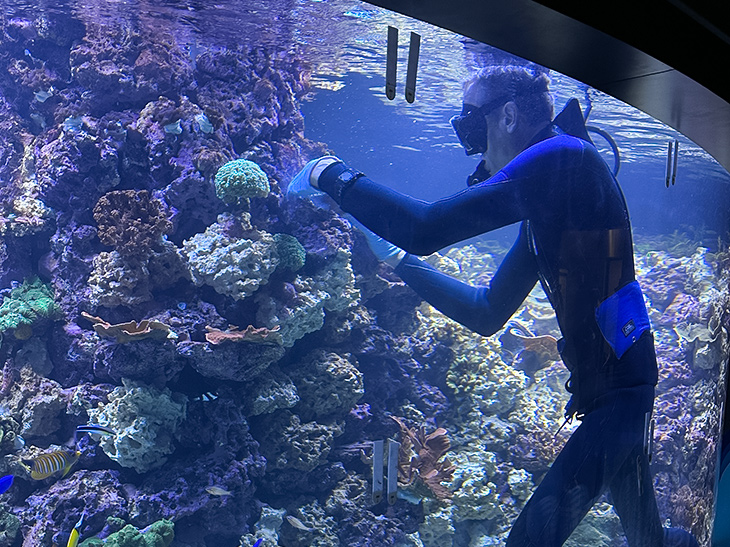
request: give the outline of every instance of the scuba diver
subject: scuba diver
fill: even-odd
[[[565,410],[566,420],[581,420],[513,525],[506,542],[507,547],[556,547],[562,545],[600,496],[608,489],[630,547],[689,547],[699,545],[691,534],[678,528],[662,528],[649,467],[650,436],[648,432],[658,374],[654,343],[642,292],[635,278],[631,229],[626,204],[617,181],[589,138],[577,100],[572,100],[554,120],[548,77],[544,73],[512,65],[484,68],[464,84],[463,111],[450,121],[467,155],[482,155],[476,171],[467,178],[467,189],[429,204],[377,184],[332,155],[312,160],[292,181],[286,195],[308,197],[327,193],[363,233],[376,256],[393,266],[396,273],[425,300],[449,317],[483,336],[492,336],[504,326],[539,280],[554,309],[562,336],[557,346],[571,376],[565,386],[572,396]],[[519,222],[519,235],[487,286],[472,286],[446,275],[417,258],[466,239]]]

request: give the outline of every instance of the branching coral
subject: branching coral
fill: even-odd
[[[424,482],[439,500],[446,500],[451,498],[452,494],[448,488],[442,483],[451,481],[456,468],[445,455],[450,448],[450,442],[445,429],[439,428],[429,434],[425,434],[425,429],[423,425],[417,429],[409,428],[402,419],[392,416],[391,417],[401,428],[401,445],[399,453],[398,480],[407,485],[413,484],[418,479]]]
[[[95,221],[97,222],[99,239],[106,245],[112,246],[123,256],[133,258],[146,258],[161,247],[162,236],[171,230],[173,224],[168,220],[166,207],[160,200],[152,199],[147,191],[124,190],[108,192],[99,199],[93,211]]]

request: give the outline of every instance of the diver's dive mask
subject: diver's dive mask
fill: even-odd
[[[460,142],[465,149],[467,155],[483,154],[487,149],[488,144],[487,139],[487,123],[486,116],[494,110],[508,101],[509,97],[502,96],[479,107],[464,103],[461,114],[451,118],[450,122]]]

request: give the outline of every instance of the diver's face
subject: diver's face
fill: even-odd
[[[457,136],[468,155],[480,154],[485,160],[489,149],[489,144],[493,138],[499,138],[499,133],[495,131],[495,123],[499,124],[499,117],[494,113],[499,111],[500,107],[509,100],[509,96],[501,95],[491,98],[481,85],[471,84],[465,91],[463,101],[463,108],[461,114],[453,117],[451,123]]]

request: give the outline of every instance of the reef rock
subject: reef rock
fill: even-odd
[[[108,427],[115,431],[115,435],[106,435],[101,438],[100,443],[105,453],[112,459],[124,467],[130,467],[141,473],[157,468],[165,463],[167,455],[173,452],[175,435],[186,414],[186,402],[183,396],[171,393],[168,389],[160,390],[124,379],[123,386],[116,387],[108,396],[109,402],[87,411],[91,421]]]

